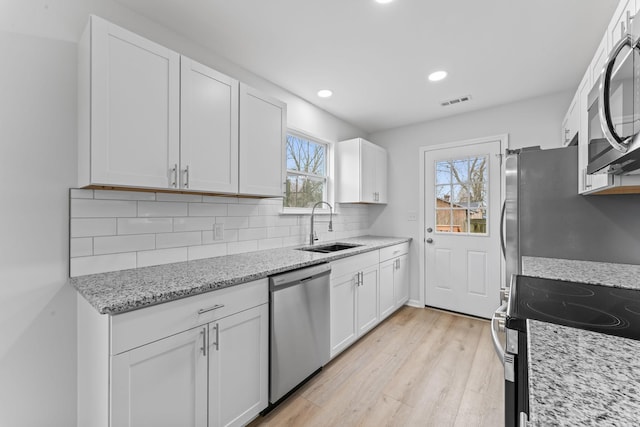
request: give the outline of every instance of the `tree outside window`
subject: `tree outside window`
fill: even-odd
[[[287,133],[287,175],[284,202],[284,208],[310,208],[319,201],[326,200],[327,190],[327,144],[312,139],[295,133]]]

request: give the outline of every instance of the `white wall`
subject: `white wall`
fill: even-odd
[[[75,292],[67,286],[69,249],[68,224],[68,189],[76,184],[76,44],[91,12],[198,60],[287,102],[289,125],[331,141],[361,136],[363,132],[251,73],[109,0],[0,0],[0,51],[3,61],[0,71],[0,175],[2,182],[0,193],[0,355],[0,426],[74,426],[76,422],[76,339]]]
[[[473,139],[508,133],[510,148],[539,145],[543,148],[552,148],[560,146],[561,136],[561,123],[573,93],[563,92],[438,120],[376,133],[369,135],[368,140],[387,148],[389,156],[388,174],[389,198],[387,207],[375,208],[372,212],[371,234],[405,236],[414,238],[410,253],[411,271],[411,300],[419,299],[419,257],[420,233],[418,221],[408,221],[408,212],[420,213],[419,176],[420,161],[419,148],[425,146]]]
[[[0,33],[0,50],[3,60],[0,72],[0,197],[0,388],[0,426],[67,426],[75,424],[75,405],[76,323],[74,293],[66,284],[68,271],[68,188],[74,184],[76,176],[76,47],[74,43],[16,34]]]

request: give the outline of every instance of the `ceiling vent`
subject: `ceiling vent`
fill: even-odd
[[[471,95],[461,97],[441,102],[441,106],[446,106],[458,104],[472,100],[471,99]]]

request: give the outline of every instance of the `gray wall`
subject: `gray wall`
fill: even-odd
[[[577,193],[577,146],[548,152],[529,152],[522,155],[524,164],[533,165],[523,171],[521,207],[521,255],[526,256],[534,256],[618,263],[640,264],[640,195],[594,195],[582,196]],[[543,169],[541,165],[554,165],[553,170]]]

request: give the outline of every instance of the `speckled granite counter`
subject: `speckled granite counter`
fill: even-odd
[[[532,320],[527,320],[528,336],[530,426],[625,426],[640,425],[640,360],[637,356],[640,352],[640,341],[623,338]],[[522,257],[522,273],[531,276],[635,289],[640,289],[640,266],[636,265],[531,257]]]
[[[640,424],[640,341],[606,335],[532,320],[528,320],[529,373],[530,393],[530,426],[636,426]]]
[[[340,242],[353,243],[361,246],[329,254],[314,253],[288,248],[261,251],[127,270],[76,277],[69,279],[70,284],[101,314],[115,314],[132,310],[258,279],[282,272],[338,259],[410,241],[410,238],[401,238],[369,236],[341,239]]]
[[[546,278],[597,284],[636,289],[640,289],[640,265],[622,264],[571,260],[535,257],[522,257],[522,270],[524,275]]]

